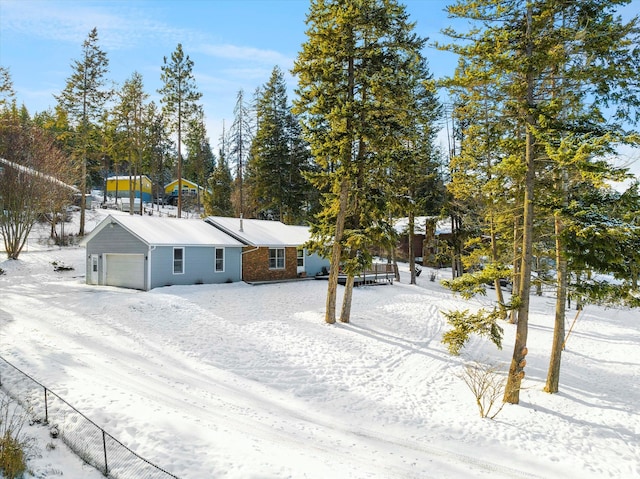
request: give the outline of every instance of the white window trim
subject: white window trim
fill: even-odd
[[[284,248],[279,248],[275,247],[277,248],[269,248],[269,269],[272,270],[285,270],[286,268],[286,249]],[[282,267],[277,267],[278,261],[278,256],[276,252],[276,266],[275,267],[271,267],[271,251],[273,250],[277,251],[281,250],[282,252]]]
[[[225,271],[226,256],[226,252],[225,248],[221,247],[215,247],[214,250],[214,272],[217,273],[224,273]],[[217,253],[220,249],[222,252],[222,269],[217,269]]]
[[[174,247],[173,249],[172,262],[172,270],[174,275],[178,275],[186,273],[185,272],[185,248],[183,247]],[[181,272],[176,272],[176,259],[175,254],[176,250],[182,250],[181,268]]]

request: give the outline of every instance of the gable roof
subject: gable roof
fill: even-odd
[[[182,186],[183,188],[188,187],[193,187],[193,188],[197,187],[204,190],[204,188],[196,183],[192,181],[182,178]],[[175,179],[165,185],[164,188],[167,189],[175,185],[177,188],[178,180],[179,179]]]
[[[84,245],[101,231],[112,223],[118,224],[147,244],[151,246],[224,246],[241,247],[242,243],[201,220],[191,219],[165,218],[134,215],[109,215],[80,243]]]
[[[204,219],[217,228],[240,241],[246,245],[269,247],[296,247],[300,246],[309,240],[310,236],[309,226],[297,226],[287,225],[278,221],[234,218],[230,217],[210,216]]]

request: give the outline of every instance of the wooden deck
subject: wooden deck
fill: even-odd
[[[396,276],[396,265],[385,263],[373,263],[370,268],[362,272],[357,276],[354,277],[354,287],[357,287],[367,285],[381,285],[392,284]],[[347,275],[340,273],[338,276],[338,283],[344,286],[347,280]],[[328,280],[328,274],[326,275],[319,275],[314,278],[318,279]]]

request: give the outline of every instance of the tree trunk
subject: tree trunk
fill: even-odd
[[[415,257],[414,250],[414,244],[413,246],[415,229],[414,220],[415,220],[413,211],[410,211],[408,218],[408,252],[409,258],[410,280],[410,284],[416,285]]]
[[[517,213],[514,217],[514,232],[513,255],[513,273],[512,278],[513,282],[512,289],[512,294],[519,295],[520,283],[520,268],[519,264],[520,256],[520,249],[519,245],[521,245],[520,238],[520,225]],[[517,323],[517,309],[511,309],[510,314],[510,323],[515,324]]]
[[[344,323],[350,323],[350,315],[352,300],[352,296],[354,285],[354,275],[350,273],[347,277],[346,281],[342,308],[340,317],[340,321]]]
[[[522,253],[519,297],[518,320],[513,354],[504,394],[504,402],[519,404],[519,394],[522,380],[525,374],[524,369],[526,362],[525,357],[527,353],[528,318],[530,298],[533,236],[533,232],[535,168],[534,161],[535,156],[533,128],[536,122],[536,118],[533,112],[534,102],[534,89],[535,77],[533,73],[533,67],[529,66],[526,75],[526,103],[525,158],[526,167],[525,186],[523,206],[523,232]],[[532,24],[532,5],[527,5],[526,58],[530,61],[533,55]]]
[[[342,179],[340,186],[338,213],[336,219],[336,229],[332,251],[328,282],[328,290],[327,294],[325,318],[326,323],[333,324],[336,320],[336,302],[338,279],[340,264],[342,248],[341,244],[344,230],[348,201],[349,183],[347,179]]]
[[[504,320],[507,316],[507,312],[505,307],[504,298],[500,282],[500,278],[496,278],[494,283],[496,292],[496,298],[499,306],[500,314],[500,318]],[[491,246],[492,262],[497,263],[498,259],[497,246],[495,230],[494,225],[493,217],[492,215],[490,222]]]
[[[563,229],[563,225],[559,213],[556,213],[555,218],[556,248],[556,261],[558,266],[557,275],[557,292],[555,318],[553,341],[551,354],[546,383],[544,391],[550,393],[557,393],[559,390],[559,381],[561,362],[561,356],[563,347],[565,332],[565,320],[567,288],[567,261],[564,255],[562,240],[560,236]]]

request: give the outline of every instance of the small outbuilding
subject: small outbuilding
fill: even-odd
[[[219,230],[239,241],[243,244],[242,263],[242,279],[247,282],[277,281],[314,276],[329,269],[330,261],[310,252],[304,248],[304,244],[310,239],[310,227],[287,225],[278,221],[209,216],[204,220]]]
[[[114,198],[130,198],[130,190],[132,190],[134,198],[140,199],[144,202],[151,202],[153,198],[152,193],[152,183],[149,177],[145,175],[140,175],[136,176],[113,176],[106,179],[106,194]]]
[[[162,286],[235,282],[242,280],[242,243],[202,220],[123,215],[108,215],[83,241],[87,253],[86,274],[86,284],[107,285],[146,290]]]

